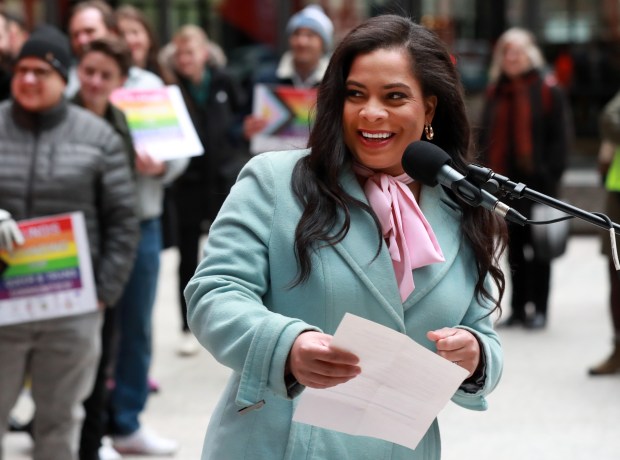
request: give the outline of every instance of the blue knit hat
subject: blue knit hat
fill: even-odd
[[[296,30],[300,28],[307,28],[318,34],[321,38],[323,42],[325,52],[329,51],[332,45],[334,28],[332,22],[319,5],[309,5],[292,16],[289,20],[286,28],[286,32],[289,36]]]

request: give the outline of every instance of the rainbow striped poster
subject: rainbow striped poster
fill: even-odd
[[[282,150],[300,148],[306,148],[312,121],[313,110],[316,103],[317,93],[317,88],[297,88],[290,86],[258,84],[254,86],[253,115],[264,119],[268,122],[266,128],[251,139],[251,151],[255,154],[270,150]]]
[[[0,250],[0,325],[12,324],[77,314],[95,310],[97,306],[93,273],[83,213],[80,212],[21,221],[17,222],[25,240],[24,244],[15,248],[11,252]]]
[[[110,97],[111,102],[123,111],[127,120],[135,146],[144,150],[153,156],[161,160],[167,160],[184,157],[201,155],[204,151],[188,112],[179,88],[175,84],[166,87],[155,89],[133,89],[121,88],[114,91]]]

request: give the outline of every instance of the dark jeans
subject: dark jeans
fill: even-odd
[[[188,332],[189,328],[187,320],[187,306],[183,291],[193,276],[196,270],[198,261],[199,242],[203,232],[201,222],[194,220],[188,220],[184,222],[180,221],[179,234],[183,236],[178,240],[178,246],[180,258],[178,272],[179,282],[178,286],[179,290],[179,301],[181,309],[182,326],[183,332]]]
[[[511,224],[509,228],[510,239],[508,248],[509,262],[512,280],[512,314],[524,320],[526,315],[525,306],[530,302],[534,304],[536,313],[546,316],[550,289],[551,267],[551,262],[537,260],[533,255],[531,232],[528,226],[523,227]]]
[[[109,394],[107,382],[111,375],[110,369],[113,362],[114,350],[114,344],[116,336],[116,308],[106,308],[104,315],[101,333],[101,355],[98,366],[94,387],[89,397],[84,401],[85,417],[81,432],[79,455],[80,460],[99,460],[98,451],[101,445],[101,440],[107,430],[107,406]]]
[[[162,238],[162,249],[166,249],[177,246],[178,242],[178,236],[176,222],[177,222],[176,211],[174,204],[174,200],[172,191],[170,187],[165,187],[164,189],[163,210],[161,218]]]
[[[149,392],[148,385],[148,373],[151,361],[152,347],[152,313],[156,295],[160,261],[159,257],[162,245],[160,219],[152,219],[140,222],[141,236],[133,269],[122,296],[117,305],[119,337],[114,378],[115,385],[110,397],[110,428],[113,434],[128,435],[140,429],[139,416],[145,407]]]

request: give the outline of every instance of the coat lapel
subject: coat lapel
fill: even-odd
[[[352,209],[351,214],[351,227],[345,238],[338,244],[334,248],[341,256],[360,280],[369,290],[380,305],[394,321],[403,333],[405,329],[403,319],[404,313],[397,284],[388,250],[385,244],[381,239],[381,249],[377,255],[379,241],[375,223],[369,214],[359,209]],[[355,198],[363,202],[368,203],[365,195],[357,179],[352,171],[348,171],[343,175],[342,184],[344,189]]]
[[[436,286],[453,264],[458,254],[461,243],[461,230],[460,226],[461,212],[457,204],[448,197],[441,186],[431,187],[423,186],[419,205],[435,234],[445,259],[443,263],[436,263],[414,270],[415,289],[404,304],[405,311],[414,305]]]
[[[453,209],[443,201],[449,199],[440,187],[433,188],[424,186],[422,190],[420,207],[436,235],[446,261],[429,265],[415,270],[414,275],[415,289],[406,301],[402,303],[387,246],[382,240],[380,253],[376,257],[378,245],[376,227],[371,217],[364,211],[357,209],[351,210],[351,227],[346,237],[338,244],[334,248],[384,309],[400,327],[403,333],[405,329],[403,321],[404,311],[414,305],[438,283],[455,259],[460,245],[460,228],[459,223],[460,211]],[[353,172],[348,170],[342,177],[342,187],[357,200],[368,203],[365,195]]]

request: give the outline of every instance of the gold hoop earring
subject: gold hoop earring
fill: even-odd
[[[433,140],[434,136],[434,131],[430,123],[426,123],[424,127],[424,131],[426,139],[430,141]]]

